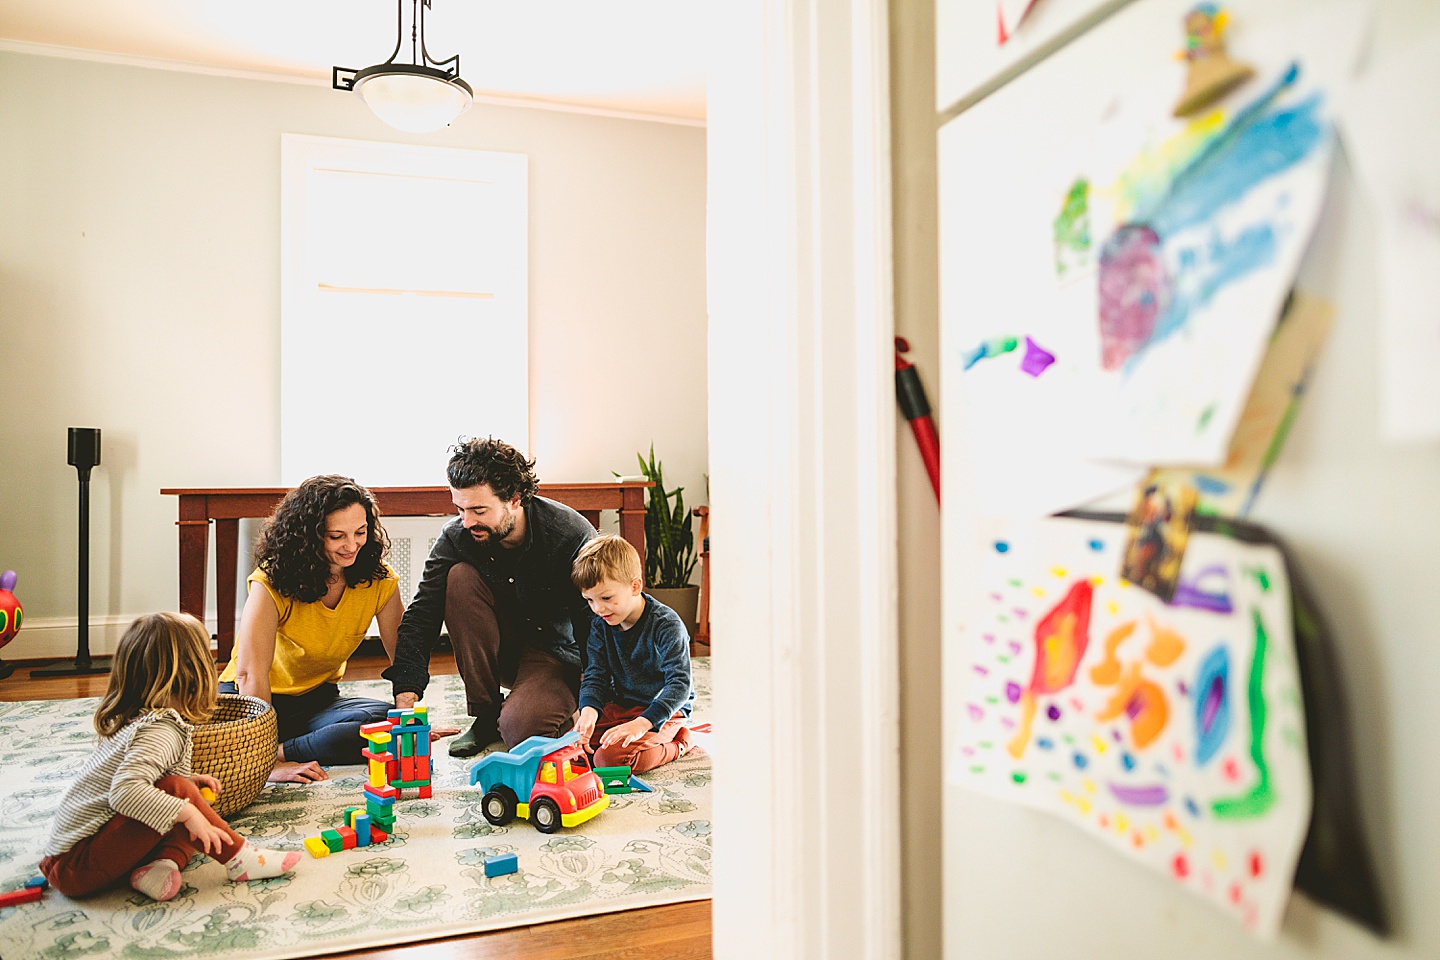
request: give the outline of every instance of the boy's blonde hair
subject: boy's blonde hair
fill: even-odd
[[[590,540],[579,551],[572,566],[572,580],[577,588],[582,591],[589,589],[606,580],[627,584],[643,576],[641,561],[636,548],[623,538],[615,535],[601,535]]]
[[[213,714],[217,701],[217,680],[206,631],[200,621],[188,614],[164,612],[140,617],[133,622],[122,637],[113,656],[108,688],[94,716],[95,729],[103,737],[112,736],[142,713],[173,707],[187,723],[202,723]]]

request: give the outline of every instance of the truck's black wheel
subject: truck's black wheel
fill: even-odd
[[[540,798],[531,805],[531,819],[537,829],[543,833],[550,834],[555,832],[562,826],[562,819],[560,810],[557,804],[549,798]]]
[[[503,786],[497,786],[483,796],[482,803],[482,812],[487,821],[493,825],[502,826],[514,819],[516,812],[517,800],[514,794],[507,788]]]

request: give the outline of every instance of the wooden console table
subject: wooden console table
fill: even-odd
[[[236,584],[239,548],[238,535],[239,519],[268,517],[290,488],[163,488],[161,494],[179,497],[179,608],[204,621],[205,613],[209,526],[214,521],[216,541],[217,660],[222,663],[230,660],[236,625]],[[569,505],[598,528],[601,510],[619,510],[621,535],[644,557],[644,490],[652,485],[649,481],[541,484],[539,494]],[[455,514],[449,487],[374,487],[370,488],[383,516],[439,516]]]

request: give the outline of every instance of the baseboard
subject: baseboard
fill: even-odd
[[[0,651],[0,657],[9,662],[66,659],[73,658],[77,650],[78,618],[25,619],[19,634]],[[112,653],[125,630],[136,617],[132,615],[114,615],[89,618],[88,644],[93,657]],[[357,651],[358,655],[385,656],[379,637],[368,637]],[[434,647],[438,650],[450,650],[448,634],[442,633]],[[206,629],[214,636],[217,621],[211,618],[206,620]]]
[[[77,651],[79,618],[64,618],[26,618],[17,636],[0,651],[0,656],[7,661],[51,660],[73,658]],[[124,632],[135,619],[135,615],[109,615],[89,617],[88,642],[91,654],[97,656],[113,652]],[[206,622],[206,629],[213,634],[216,622],[211,619]]]

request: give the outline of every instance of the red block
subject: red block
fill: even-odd
[[[352,849],[356,847],[357,843],[357,838],[355,830],[347,826],[335,828],[337,833],[339,833],[342,839],[342,849]]]
[[[40,900],[45,890],[40,887],[27,887],[0,894],[0,907],[13,906]]]
[[[363,791],[382,799],[399,799],[400,795],[400,791],[388,784],[382,787],[375,787],[367,782],[363,787]]]
[[[421,798],[430,798],[432,795],[432,788],[429,784],[418,787],[418,796]]]
[[[365,737],[370,734],[385,733],[391,732],[392,726],[390,722],[384,721],[374,723],[364,724],[360,727],[361,737]]]
[[[415,758],[416,770],[416,779],[426,781],[432,779],[430,757],[428,756],[418,756]]]
[[[411,756],[402,756],[400,759],[400,779],[405,782],[416,780],[414,758]]]
[[[368,761],[377,761],[388,765],[393,762],[394,757],[389,751],[377,754],[366,748],[362,748],[362,756]]]
[[[389,840],[389,835],[383,829],[373,824],[371,826],[371,840],[373,844],[383,843]]]

